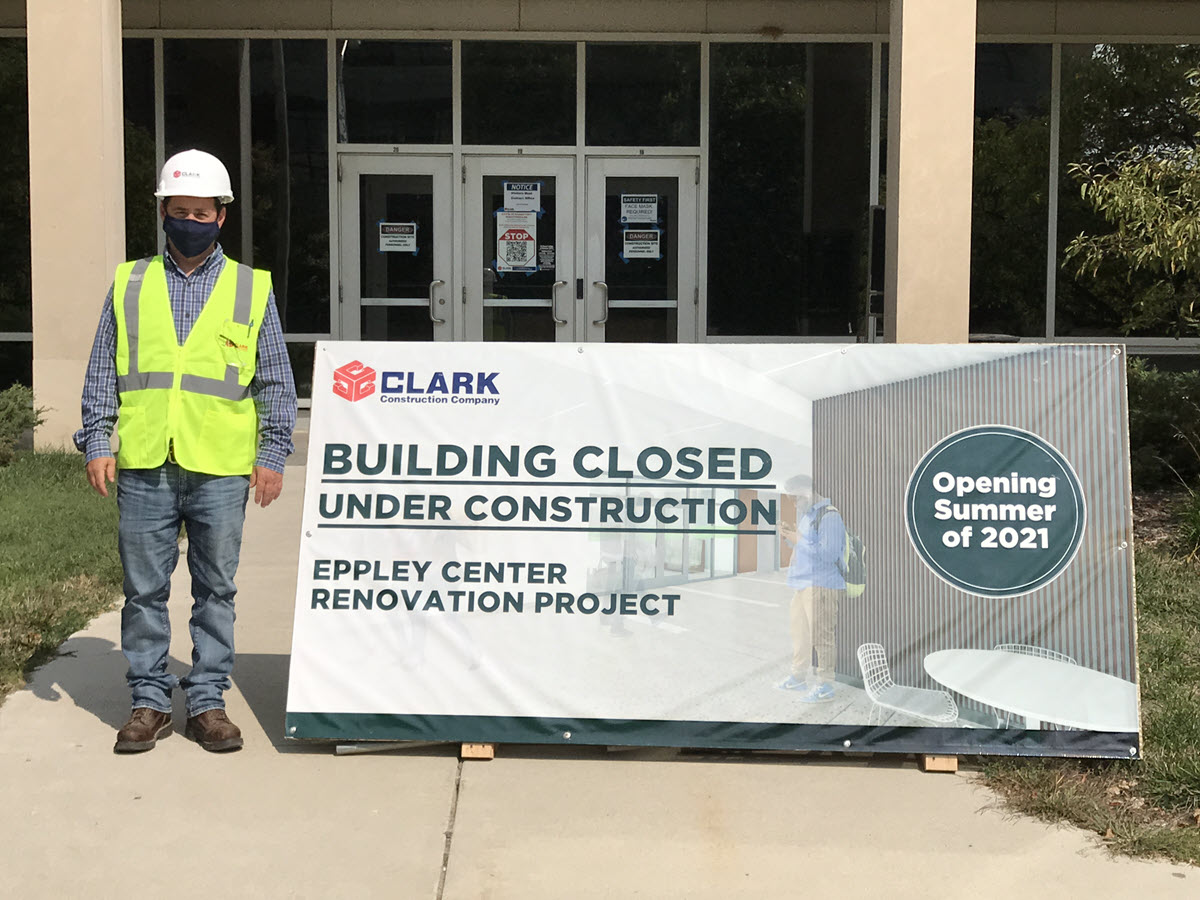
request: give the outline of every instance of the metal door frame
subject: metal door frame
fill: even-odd
[[[434,200],[433,209],[434,272],[435,280],[430,287],[429,306],[431,319],[442,319],[433,326],[434,340],[452,340],[461,335],[461,323],[456,321],[455,304],[449,301],[459,290],[453,238],[452,156],[340,154],[338,158],[339,215],[338,320],[341,340],[359,340],[361,336],[360,310],[364,306],[419,306],[423,303],[415,298],[389,303],[364,303],[361,296],[360,269],[361,242],[364,238],[360,231],[360,177],[364,175],[431,175]]]
[[[673,177],[678,179],[678,285],[676,342],[693,343],[702,340],[698,327],[700,297],[699,246],[700,234],[698,211],[700,160],[698,156],[593,156],[586,159],[586,207],[584,225],[587,237],[584,270],[584,332],[579,339],[604,342],[607,300],[603,286],[605,257],[604,200],[607,177]],[[638,301],[615,301],[611,308],[639,308],[643,304]]]
[[[577,335],[580,305],[576,298],[576,248],[580,224],[575,202],[577,179],[575,155],[561,153],[527,154],[487,154],[464,155],[462,169],[464,218],[459,237],[463,242],[461,281],[462,334],[466,340],[483,340],[483,307],[488,304],[482,295],[484,259],[480,241],[484,217],[490,213],[483,207],[483,197],[480,185],[484,177],[510,175],[520,177],[551,174],[556,178],[556,282],[562,282],[550,303],[539,301],[511,301],[500,305],[545,307],[548,315],[565,322],[555,329],[556,341],[575,341]]]

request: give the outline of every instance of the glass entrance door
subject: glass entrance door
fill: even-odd
[[[698,277],[696,159],[669,157],[588,157],[581,173],[575,156],[473,156],[465,158],[460,182],[451,156],[342,155],[340,195],[340,338],[344,340],[412,340],[688,342],[697,340]]]
[[[470,157],[465,164],[466,215],[465,232],[465,335],[468,340],[501,341],[537,341],[574,340],[576,335],[575,266],[575,160],[570,157]]]
[[[609,342],[676,342],[697,340],[696,159],[638,157],[589,159],[587,171],[587,257],[585,294],[586,340]]]
[[[450,340],[454,333],[454,304],[449,301],[455,288],[451,247],[452,161],[449,157],[400,157],[342,156],[340,180],[340,312],[341,339],[348,340]]]

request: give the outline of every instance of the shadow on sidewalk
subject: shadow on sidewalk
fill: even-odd
[[[238,653],[232,679],[256,719],[278,753],[311,753],[332,754],[333,742],[290,741],[285,738],[286,697],[289,662],[288,654],[246,654]]]
[[[285,741],[284,734],[288,664],[289,658],[287,654],[238,653],[232,677],[233,682],[246,701],[252,713],[276,749],[282,751],[291,750],[296,746]]]
[[[130,699],[125,677],[128,665],[119,647],[108,639],[82,636],[70,639],[61,646],[56,656],[29,676],[28,687],[37,698],[51,702],[59,702],[66,696],[79,708],[85,710],[115,730],[120,728],[130,716]],[[180,678],[190,670],[188,665],[172,657],[168,661],[168,671]],[[176,696],[176,717],[183,711]]]

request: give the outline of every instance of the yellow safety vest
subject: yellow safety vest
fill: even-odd
[[[184,344],[179,345],[161,256],[124,263],[116,269],[113,292],[117,331],[116,365],[119,402],[118,461],[121,468],[156,468],[170,458],[187,470],[216,475],[248,474],[252,471],[257,447],[258,417],[248,388],[255,371],[258,336],[271,288],[270,273],[228,260]]]

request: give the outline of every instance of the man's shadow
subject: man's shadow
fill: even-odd
[[[59,703],[65,697],[115,731],[121,728],[129,717],[130,703],[126,680],[127,662],[119,647],[110,640],[80,635],[65,642],[54,656],[27,676],[27,687],[40,700]],[[277,751],[290,752],[318,749],[311,744],[286,741],[284,731],[289,657],[285,654],[251,654],[237,654],[233,679],[254,716]],[[182,724],[186,716],[182,690],[173,691],[173,717]],[[181,678],[190,670],[190,663],[169,656],[167,667],[169,672]],[[321,752],[328,752],[328,748],[322,745]]]
[[[128,665],[119,647],[108,639],[80,635],[65,642],[51,659],[27,676],[27,687],[40,699],[57,703],[66,695],[80,708],[89,712],[116,731],[129,719],[130,703],[125,677]],[[191,667],[172,657],[168,661],[168,671],[181,678]]]

